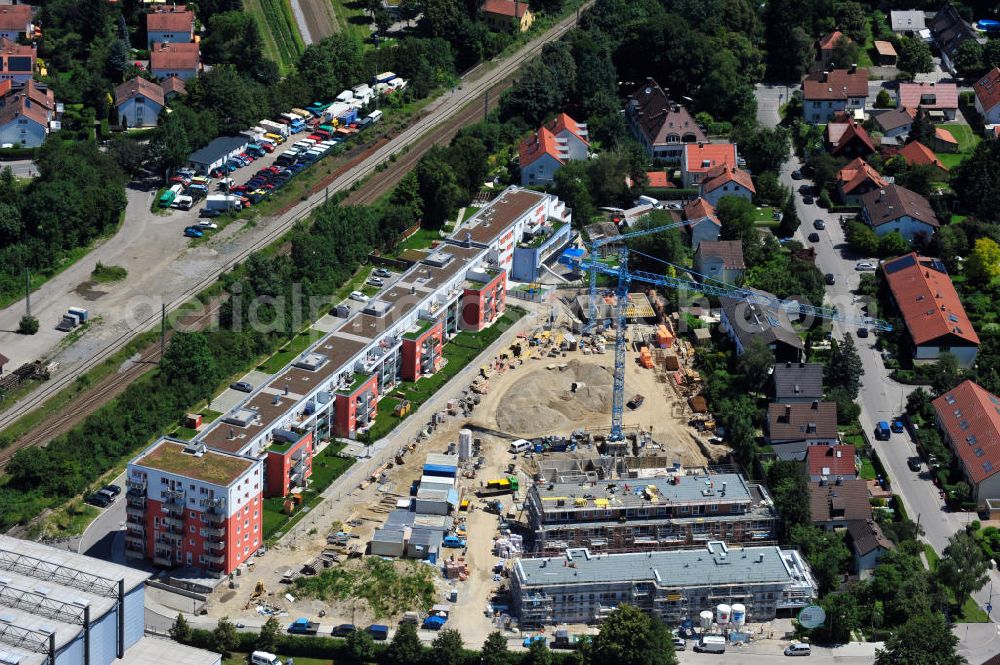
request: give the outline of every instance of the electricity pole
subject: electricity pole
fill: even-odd
[[[30,269],[25,268],[25,288],[26,296],[25,294],[26,304],[26,316],[31,317],[30,286]]]

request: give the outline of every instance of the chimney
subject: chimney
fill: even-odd
[[[850,74],[856,74],[857,70],[857,64],[853,62],[849,70]]]
[[[818,406],[819,402],[818,400],[813,400],[812,403],[812,410],[818,410]]]
[[[821,77],[820,81],[825,83],[828,82],[829,72],[827,71],[823,71],[821,75]]]
[[[792,408],[790,404],[786,404],[785,409],[785,416],[786,422],[790,422],[792,410]]]
[[[815,422],[811,422],[807,424],[807,433],[815,433],[817,430],[817,426]]]

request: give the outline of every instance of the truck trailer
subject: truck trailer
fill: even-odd
[[[209,210],[230,211],[238,211],[242,209],[242,203],[240,198],[230,194],[215,194],[207,196],[204,207]]]

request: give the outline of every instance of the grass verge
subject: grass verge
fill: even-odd
[[[264,44],[264,51],[279,67],[282,73],[287,73],[295,64],[304,49],[304,44],[294,18],[289,0],[244,0],[244,7],[257,21]]]
[[[263,538],[270,543],[276,534],[286,531],[307,515],[311,509],[320,503],[322,493],[355,462],[354,458],[337,456],[345,445],[338,443],[331,443],[313,458],[311,485],[302,495],[302,503],[292,515],[286,515],[283,511],[284,498],[278,497],[266,498],[263,503],[262,522]]]
[[[101,283],[111,283],[123,280],[127,277],[127,270],[120,266],[112,265],[108,265],[98,262],[91,273],[91,279],[96,282]]]

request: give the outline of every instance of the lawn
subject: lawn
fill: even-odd
[[[480,208],[475,206],[467,206],[464,211],[461,222],[464,222],[471,218],[475,214],[479,211]]]
[[[321,331],[310,328],[299,334],[257,368],[268,374],[275,374],[280,371],[307,348],[324,336]]]
[[[333,11],[336,17],[340,32],[345,32],[351,34],[363,44],[368,45],[371,39],[370,21],[362,7],[363,3],[359,0],[331,0]]]
[[[871,461],[867,458],[862,458],[860,477],[865,480],[875,480],[877,476],[875,469]]]
[[[969,125],[962,123],[949,123],[936,125],[936,127],[941,127],[951,132],[959,144],[959,152],[955,153],[937,153],[941,163],[949,169],[953,169],[964,160],[964,158],[973,152],[975,148],[982,139],[972,129]]]
[[[756,207],[754,213],[754,221],[757,226],[777,226],[780,222],[774,218],[774,214],[775,209],[769,206],[764,206],[762,207]]]
[[[434,241],[441,240],[440,231],[421,228],[415,233],[397,245],[390,254],[393,257],[397,256],[402,252],[406,250],[419,250],[429,248]]]

